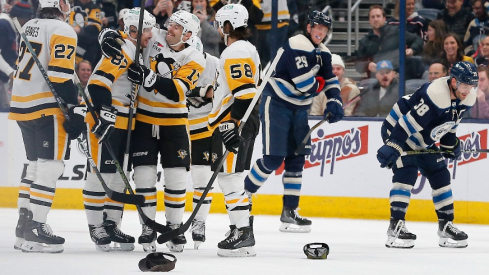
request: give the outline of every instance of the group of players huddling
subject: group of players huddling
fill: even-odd
[[[114,164],[111,153],[115,154],[119,163],[123,163],[127,139],[130,134],[130,163],[133,170],[136,193],[144,196],[145,201],[141,208],[145,215],[154,220],[156,215],[157,169],[159,155],[165,179],[164,200],[167,226],[174,230],[182,226],[186,194],[187,172],[191,172],[194,190],[194,208],[222,157],[226,157],[217,177],[230,220],[230,230],[226,238],[218,244],[218,255],[228,257],[254,256],[253,216],[250,216],[252,195],[262,186],[270,174],[285,162],[283,211],[281,217],[281,232],[310,232],[311,221],[297,214],[305,156],[311,152],[311,145],[298,154],[293,154],[309,131],[307,111],[317,93],[324,92],[328,99],[324,117],[330,124],[339,121],[344,117],[338,79],[332,72],[331,53],[322,42],[331,28],[331,19],[323,13],[314,11],[309,15],[305,33],[290,38],[285,44],[283,54],[277,57],[274,76],[263,80],[259,56],[255,47],[246,40],[251,34],[247,27],[248,11],[240,4],[228,4],[217,11],[215,24],[227,46],[219,58],[209,55],[196,35],[200,30],[199,19],[187,11],[178,11],[172,15],[164,29],[157,29],[154,16],[135,7],[124,15],[124,33],[102,30],[99,40],[104,54],[95,67],[85,90],[86,100],[79,104],[73,82],[77,36],[65,21],[71,6],[64,0],[40,0],[40,18],[28,21],[23,29],[47,73],[49,80],[68,111],[66,119],[40,70],[34,63],[24,40],[21,44],[9,118],[17,121],[21,130],[29,163],[19,191],[19,216],[14,247],[25,252],[62,253],[65,239],[54,234],[46,221],[54,196],[57,180],[62,174],[70,140],[82,136],[100,174],[91,167],[82,193],[90,235],[98,251],[134,250],[135,238],[120,231],[123,204],[108,198],[98,176],[115,192],[125,192],[126,187]],[[393,108],[382,127],[382,137],[386,143],[378,151],[378,159],[382,167],[392,168],[394,174],[391,194],[391,219],[386,247],[413,248],[416,236],[407,230],[404,222],[412,188],[420,171],[430,182],[439,223],[440,246],[467,247],[467,235],[453,225],[453,201],[448,170],[442,156],[456,158],[460,157],[460,143],[455,133],[463,112],[474,105],[475,93],[470,90],[477,86],[477,71],[468,62],[458,62],[449,76],[426,84],[412,95],[403,97]],[[212,199],[208,194],[192,223],[192,237],[195,249],[205,240],[205,223]],[[156,231],[141,219],[142,231],[138,241],[148,253],[156,251]],[[264,156],[251,166],[251,156],[261,121]],[[182,252],[187,241],[183,233],[166,243],[171,252]],[[410,150],[435,149],[440,140],[440,154],[410,156],[402,153]],[[251,104],[261,82],[264,87],[258,112]],[[136,57],[139,36],[142,54]],[[87,111],[87,106],[95,110],[96,118]],[[137,24],[141,15],[144,19],[140,30]],[[237,130],[242,121],[246,121],[241,133]],[[134,98],[134,85],[140,89]],[[248,108],[254,110],[245,118]],[[242,174],[251,168],[249,175]]]

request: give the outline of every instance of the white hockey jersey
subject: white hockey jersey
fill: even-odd
[[[197,108],[189,105],[189,119],[191,140],[195,140],[210,137],[212,134],[208,127],[208,116],[212,109],[212,104],[207,104],[207,105]],[[215,90],[217,86],[217,77],[219,65],[219,60],[218,58],[207,53],[205,53],[206,62],[206,66],[196,85],[198,87],[209,85],[213,85],[213,89]]]
[[[54,19],[32,19],[23,26],[24,31],[49,78],[52,83],[63,83],[73,79],[75,63],[75,54],[77,42],[77,36],[73,29],[63,21]],[[17,69],[14,76],[13,89],[9,119],[18,120],[31,120],[50,115],[63,115],[53,95],[27,47],[23,40],[19,50],[19,57],[17,61]]]
[[[231,119],[231,108],[234,102],[234,98],[245,100],[253,98],[257,91],[257,86],[261,75],[260,66],[260,60],[256,47],[247,41],[240,40],[233,43],[222,52],[218,72],[218,84],[214,94],[213,108],[209,116],[209,124],[212,129],[218,126],[220,122]]]
[[[194,88],[206,65],[204,57],[200,52],[193,47],[186,45],[187,47],[181,51],[176,51],[170,48],[165,39],[167,31],[163,30],[153,29],[153,37],[149,42],[143,53],[144,64],[160,75],[173,80],[174,88],[168,87],[169,90],[161,91],[155,90],[148,92],[142,88],[138,95],[138,108],[136,120],[155,125],[163,125],[167,126],[176,125],[188,125],[188,109],[186,105],[186,92]],[[173,100],[162,94],[171,93]]]

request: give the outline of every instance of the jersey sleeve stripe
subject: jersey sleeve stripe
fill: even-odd
[[[53,96],[54,95],[50,92],[43,92],[45,93],[40,93],[27,96],[24,96],[12,95],[11,100],[17,102],[28,102],[36,100],[43,98],[52,98]]]
[[[247,83],[249,84],[244,84],[232,90],[233,95],[243,90],[249,89],[251,88],[256,89],[256,85],[253,83]]]
[[[58,72],[68,74],[73,74],[74,72],[74,70],[72,69],[56,66],[48,66],[48,71]]]
[[[141,96],[138,97],[138,102],[152,107],[165,108],[187,108],[186,104],[174,103],[168,103],[152,101],[148,100],[148,99]]]
[[[110,82],[114,82],[115,80],[115,79],[114,75],[113,75],[109,73],[104,72],[100,70],[96,70],[94,74],[108,79]]]
[[[106,80],[105,81],[97,79],[96,80],[95,78],[90,80],[89,85],[95,85],[100,86],[110,91],[111,91],[111,83],[107,83],[105,82]]]

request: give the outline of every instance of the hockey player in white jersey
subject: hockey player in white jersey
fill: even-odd
[[[260,75],[260,61],[256,48],[245,39],[251,34],[247,27],[248,13],[245,7],[239,4],[230,4],[221,8],[216,14],[216,21],[218,29],[227,47],[221,54],[218,72],[218,86],[214,95],[213,108],[209,118],[209,125],[214,131],[212,137],[211,167],[213,171],[217,168],[220,159],[224,154],[225,149],[230,151],[217,177],[218,182],[225,198],[225,202],[231,224],[231,230],[227,238],[218,244],[218,255],[226,257],[244,257],[257,255],[254,249],[255,241],[253,233],[253,217],[250,217],[249,200],[243,185],[243,171],[249,168],[255,138],[258,132],[259,124],[257,110],[253,111],[247,121],[240,135],[238,131],[238,126],[256,93]]]
[[[152,29],[156,22],[154,16],[144,10],[142,30],[137,29],[140,15],[140,8],[133,8],[126,13],[123,19],[125,25],[124,32],[128,35],[121,49],[121,54],[117,57],[102,57],[94,69],[87,86],[90,101],[99,117],[96,121],[89,113],[86,118],[89,130],[88,141],[90,145],[90,152],[98,168],[109,188],[118,192],[124,192],[125,185],[114,164],[112,158],[103,142],[109,142],[119,163],[123,163],[124,154],[128,135],[128,121],[132,84],[127,77],[129,66],[134,63],[138,33],[141,31],[141,47],[146,48],[152,36]],[[91,238],[99,251],[111,251],[110,242],[116,243],[122,251],[133,251],[135,238],[122,232],[119,227],[122,218],[123,204],[109,199],[106,195],[94,171],[90,171],[87,175],[87,179],[83,192],[84,204]],[[106,217],[104,222],[104,213]]]
[[[146,196],[146,202],[142,209],[147,216],[154,220],[156,213],[156,190],[158,155],[159,153],[165,181],[164,198],[167,223],[171,228],[178,228],[182,224],[186,196],[187,174],[190,168],[190,139],[188,127],[188,113],[186,97],[186,93],[194,88],[205,67],[205,60],[203,55],[196,49],[188,44],[189,39],[197,35],[200,29],[200,21],[195,15],[182,10],[174,13],[168,21],[167,30],[157,30],[148,46],[143,52],[144,64],[137,66],[133,65],[129,67],[129,79],[135,83],[143,86],[138,96],[137,124],[133,135],[131,147],[132,162],[134,167],[134,178],[136,186],[136,193]],[[138,241],[142,244],[145,249],[155,250],[154,241],[157,233],[143,224],[143,231]],[[183,234],[167,242],[169,249],[174,252],[181,252],[187,242]]]
[[[23,26],[23,30],[47,74],[57,94],[64,102],[69,111],[70,122],[66,121],[60,108],[41,72],[34,60],[24,41],[22,41],[17,62],[17,70],[14,75],[13,90],[9,119],[16,120],[21,130],[27,157],[29,162],[25,177],[21,180],[18,203],[20,217],[16,229],[17,240],[14,247],[25,252],[36,252],[59,253],[63,251],[64,238],[54,235],[50,227],[46,222],[55,194],[57,179],[62,175],[64,168],[63,160],[69,156],[69,140],[77,137],[81,132],[80,128],[84,125],[84,108],[77,105],[77,96],[72,79],[74,72],[77,38],[76,34],[70,26],[64,22],[66,17],[70,12],[70,5],[64,0],[39,0],[40,7],[39,18],[30,20]]]
[[[206,60],[206,66],[197,83],[195,88],[187,93],[187,99],[189,111],[189,120],[191,143],[191,174],[194,192],[193,195],[193,208],[196,204],[200,199],[204,190],[212,175],[211,166],[211,140],[212,132],[208,126],[208,116],[212,109],[212,104],[213,92],[217,83],[216,77],[219,64],[219,59],[203,51],[203,47],[202,43],[198,37],[194,37],[190,43],[202,53]],[[194,248],[197,250],[201,243],[205,241],[205,224],[210,208],[212,201],[212,193],[208,193],[204,201],[192,222],[191,232],[194,243]]]

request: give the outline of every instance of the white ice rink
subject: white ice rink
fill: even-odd
[[[186,233],[188,243],[183,253],[174,253],[178,260],[175,269],[170,273],[199,275],[208,274],[289,274],[298,275],[321,274],[384,274],[395,275],[446,274],[463,275],[489,274],[489,226],[456,224],[469,235],[469,247],[464,249],[442,248],[438,246],[437,223],[407,222],[407,228],[418,236],[414,249],[389,249],[384,246],[388,221],[313,218],[312,232],[307,234],[282,233],[278,231],[279,223],[279,216],[255,216],[256,257],[246,258],[221,258],[216,255],[217,243],[223,239],[228,227],[228,215],[210,214],[207,223],[207,241],[201,245],[200,250],[194,250],[190,234]],[[16,209],[8,209],[2,208],[0,214],[0,275],[18,274],[41,275],[67,274],[72,275],[112,274],[117,275],[140,273],[137,262],[146,255],[138,243],[134,252],[96,252],[89,236],[84,212],[75,210],[52,210],[47,219],[55,233],[65,238],[64,252],[60,254],[23,253],[13,249],[15,238],[14,231],[18,216]],[[304,245],[311,242],[326,242],[331,249],[327,260],[307,260],[302,251]],[[121,230],[138,238],[141,231],[136,211],[125,211]],[[164,214],[159,212],[157,218],[160,223],[164,223]],[[158,251],[169,252],[165,245],[159,245]]]

